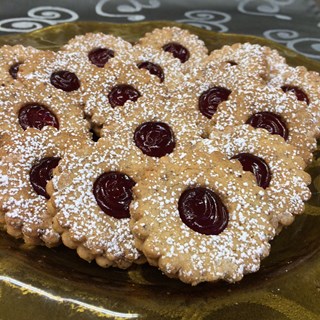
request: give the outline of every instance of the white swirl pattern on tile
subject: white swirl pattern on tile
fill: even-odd
[[[310,58],[316,59],[320,59],[320,38],[316,38],[306,37],[299,38],[299,34],[296,30],[282,29],[272,29],[264,32],[263,34],[266,38],[274,41],[280,43],[285,44],[288,48],[306,56]],[[306,48],[312,49],[307,52],[301,49]]]
[[[58,23],[69,22],[77,20],[79,17],[77,13],[71,10],[64,8],[60,7],[46,6],[31,8],[27,13],[27,17],[23,17],[8,19],[0,20],[0,31],[11,32],[28,32],[36,30],[46,26],[53,25]]]
[[[258,0],[240,0],[239,4],[238,5],[238,10],[243,13],[251,15],[270,16],[283,20],[289,20],[293,19],[290,16],[286,15],[279,14],[280,11],[282,6],[293,4],[296,0],[268,0],[264,1]]]
[[[95,8],[96,14],[100,16],[112,18],[127,18],[128,21],[141,21],[146,19],[145,15],[139,14],[133,14],[139,12],[143,9],[155,9],[160,7],[160,1],[156,0],[149,0],[147,4],[143,4],[139,1],[135,0],[128,0],[126,4],[122,4],[117,6],[117,11],[121,13],[112,13],[104,11],[105,4],[111,2],[111,0],[100,0]]]
[[[185,12],[186,19],[177,20],[177,22],[189,24],[194,26],[203,28],[207,30],[215,30],[221,32],[225,32],[229,30],[228,27],[223,24],[231,20],[232,19],[230,15],[226,13],[217,11],[209,10],[196,10],[192,11]]]

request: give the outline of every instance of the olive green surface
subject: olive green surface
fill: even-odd
[[[112,268],[106,269],[99,268],[95,263],[89,264],[77,257],[74,251],[61,247],[50,249],[43,247],[30,248],[25,246],[21,241],[13,239],[0,230],[0,320],[12,320],[73,319],[82,320],[103,318],[112,319],[166,319],[265,320],[270,319],[289,320],[320,320],[320,152],[316,151],[313,163],[307,169],[314,179],[310,187],[314,195],[307,205],[305,214],[299,217],[273,241],[271,255],[263,261],[261,271],[247,276],[238,284],[230,284],[220,282],[213,284],[203,284],[193,287],[165,277],[157,269],[147,266],[137,266],[125,271]],[[241,35],[223,34],[168,22],[150,22],[131,24],[112,24],[88,22],[82,22],[45,28],[29,34],[0,37],[0,45],[21,43],[43,49],[57,49],[74,35],[99,31],[120,36],[133,43],[146,32],[167,25],[177,25],[188,29],[202,38],[210,50],[236,42],[249,42],[267,45],[279,49],[291,65],[303,65],[312,70],[320,71],[320,63],[305,58],[279,45],[265,39]]]

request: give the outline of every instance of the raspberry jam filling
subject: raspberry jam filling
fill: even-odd
[[[259,186],[265,189],[269,186],[271,179],[271,172],[269,167],[267,163],[261,158],[249,153],[241,153],[239,154],[234,156],[230,159],[236,159],[240,161],[244,170],[252,172],[255,175],[258,186]]]
[[[13,79],[17,79],[17,74],[19,70],[19,68],[22,63],[16,63],[12,65],[11,66],[9,69],[9,73]]]
[[[68,71],[60,70],[62,71],[58,71],[51,74],[50,81],[53,86],[66,92],[69,92],[77,90],[80,88],[80,82],[76,74]]]
[[[187,48],[176,42],[171,42],[166,44],[161,48],[164,50],[164,51],[172,53],[173,57],[177,58],[182,62],[180,63],[184,63],[189,59],[190,55],[190,54]]]
[[[309,99],[305,92],[302,91],[299,87],[295,86],[287,85],[285,85],[281,87],[282,91],[286,93],[287,92],[293,92],[295,95],[298,101],[303,101],[309,104]]]
[[[111,172],[103,173],[98,177],[94,183],[93,188],[93,193],[98,204],[101,209],[107,214],[115,218],[119,219],[126,218],[130,218],[129,205],[133,198],[132,192],[132,188],[136,183],[127,175],[119,172],[115,172]]]
[[[213,115],[217,110],[219,104],[224,101],[228,100],[228,98],[231,93],[231,91],[226,88],[220,87],[212,87],[207,90],[200,95],[198,104],[200,112],[205,116],[210,119],[211,119]]]
[[[157,157],[159,158],[164,156],[167,154],[172,153],[175,147],[175,139],[174,134],[170,126],[165,123],[161,122],[145,122],[136,128],[134,135],[134,140],[137,147],[145,154],[152,157]]]
[[[42,159],[36,164],[31,168],[30,175],[30,181],[33,188],[37,194],[42,196],[48,199],[50,198],[46,191],[46,186],[48,181],[52,179],[52,171],[58,164],[61,158],[57,157],[47,157]]]
[[[191,229],[202,234],[211,235],[218,235],[228,226],[229,214],[227,209],[217,194],[208,188],[200,187],[196,187],[184,191],[180,197],[178,204],[179,215],[182,221]]]
[[[263,128],[267,130],[272,134],[277,134],[284,138],[286,140],[287,140],[289,135],[289,131],[282,117],[278,115],[271,112],[258,112],[260,113],[253,114],[246,122],[246,124],[248,124],[256,128]]]
[[[92,50],[91,50],[88,55],[88,57],[92,64],[93,64],[100,68],[103,68],[105,64],[109,61],[109,59],[114,57],[114,51],[110,49],[106,48],[97,48]]]
[[[56,117],[48,108],[41,104],[35,103],[28,103],[23,106],[19,111],[18,117],[20,126],[25,130],[29,127],[35,128],[41,130],[45,126],[52,126],[59,129],[59,123]]]
[[[120,84],[113,87],[108,95],[108,99],[111,106],[111,107],[115,108],[117,106],[122,106],[129,100],[135,102],[141,96],[140,92],[130,85],[124,84]]]
[[[160,65],[148,61],[142,62],[137,65],[140,70],[142,68],[148,70],[150,74],[155,75],[159,78],[161,83],[164,81],[164,74],[163,70]]]

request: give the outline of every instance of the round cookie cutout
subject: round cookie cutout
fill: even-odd
[[[258,184],[264,188],[268,196],[274,207],[272,214],[275,228],[279,222],[280,226],[287,226],[293,222],[295,215],[302,214],[304,210],[304,202],[308,200],[311,194],[308,185],[311,181],[310,175],[303,171],[306,165],[303,159],[295,155],[295,151],[294,147],[288,144],[278,135],[271,135],[266,130],[253,128],[248,125],[235,126],[231,132],[223,132],[213,131],[208,139],[203,140],[198,146],[210,154],[217,151],[221,152],[230,159],[236,159],[243,163],[244,169],[253,172]]]
[[[6,133],[12,136],[16,136],[20,134],[28,128],[33,128],[41,130],[44,126],[52,126],[62,132],[87,135],[89,134],[89,123],[84,118],[83,112],[78,104],[67,98],[62,99],[58,93],[50,94],[48,92],[35,89],[30,89],[23,87],[9,86],[0,88],[0,134]]]
[[[213,282],[221,279],[231,282],[239,281],[244,274],[257,271],[260,265],[260,260],[268,255],[270,247],[268,241],[274,236],[274,230],[270,221],[270,207],[264,190],[256,185],[251,176],[246,173],[241,174],[241,166],[228,160],[219,152],[209,154],[191,152],[182,160],[177,159],[174,165],[161,165],[133,188],[134,199],[131,205],[131,212],[132,218],[131,229],[136,239],[136,245],[145,255],[150,264],[156,266],[169,277],[175,277],[184,282],[194,285],[204,281]],[[208,233],[201,233],[198,229],[212,229]],[[188,221],[188,226],[184,221]]]
[[[88,67],[84,58],[81,52],[65,52],[61,51],[57,52],[47,51],[41,51],[30,58],[25,60],[25,63],[20,68],[17,79],[25,86],[29,89],[35,89],[55,96],[59,95],[62,100],[65,99],[71,100],[76,104],[82,104],[82,86],[84,81],[79,74],[80,69],[82,73],[86,72],[91,73],[91,68]]]
[[[68,154],[55,170],[57,174],[47,188],[51,198],[48,208],[54,218],[54,227],[61,235],[63,243],[69,248],[76,249],[79,256],[83,259],[89,261],[95,260],[101,267],[108,267],[112,266],[126,269],[133,263],[140,263],[144,261],[142,254],[134,247],[134,239],[129,228],[130,215],[129,206],[132,196],[132,186],[142,178],[134,171],[129,170],[133,166],[127,165],[124,169],[123,165],[127,164],[130,159],[119,160],[123,158],[111,146],[101,145],[101,147],[97,146],[88,153],[79,152]]]
[[[59,244],[60,235],[52,229],[52,217],[47,210],[47,203],[48,195],[45,190],[46,182],[52,178],[52,170],[63,156],[67,149],[85,148],[86,144],[85,139],[58,132],[55,128],[49,127],[44,127],[42,131],[31,128],[25,131],[16,139],[4,134],[1,144],[0,155],[0,201],[1,207],[0,211],[2,216],[1,221],[5,222],[7,232],[11,235],[18,238],[23,238],[26,243],[33,245],[43,244],[49,247]]]
[[[287,142],[295,147],[295,154],[302,157],[307,163],[311,161],[312,157],[312,153],[316,148],[316,136],[318,128],[313,120],[313,115],[306,111],[304,106],[290,95],[283,94],[283,90],[265,85],[254,85],[248,82],[241,90],[241,101],[238,103],[231,103],[228,101],[219,108],[219,112],[212,127],[213,129],[222,130],[227,130],[239,125],[245,124],[249,124],[257,128],[263,128],[274,134],[280,134]]]
[[[204,60],[207,56],[208,51],[203,41],[197,36],[191,33],[187,30],[176,27],[166,27],[159,29],[155,29],[151,32],[145,34],[145,36],[139,39],[138,44],[144,47],[148,47],[152,48],[156,51],[164,51],[170,56],[175,58],[182,63],[183,69],[187,72],[191,70],[195,66],[203,65]]]
[[[31,59],[33,55],[40,51],[32,47],[25,47],[21,45],[9,46],[10,45],[5,45],[0,48],[0,83],[3,87],[9,84],[15,84],[19,70],[21,66],[27,59]]]

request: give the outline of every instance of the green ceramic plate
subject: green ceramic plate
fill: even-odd
[[[44,247],[28,248],[20,241],[12,239],[3,232],[0,233],[0,320],[79,319],[83,320],[100,318],[119,319],[207,319],[224,320],[228,319],[247,320],[253,319],[300,320],[320,319],[320,188],[320,151],[315,153],[315,159],[308,169],[314,179],[311,188],[313,196],[307,205],[305,214],[297,218],[294,224],[285,230],[273,241],[271,255],[263,261],[261,269],[258,273],[246,276],[239,284],[230,285],[222,282],[215,284],[202,284],[196,287],[191,287],[176,280],[168,279],[157,270],[148,266],[137,266],[125,271],[114,269],[103,269],[83,261],[72,251],[63,247],[48,249]],[[158,27],[177,24],[166,22],[148,22],[133,24],[79,23],[61,25],[47,28],[29,34],[0,37],[0,45],[21,43],[43,49],[57,49],[75,35],[87,32],[104,32],[120,36],[130,41],[135,41],[146,32]],[[182,26],[199,35],[206,43],[210,50],[232,43],[246,41],[268,45],[279,50],[292,65],[304,65],[308,68],[320,72],[320,63],[309,60],[273,42],[260,38],[239,35],[216,33],[189,26]]]

